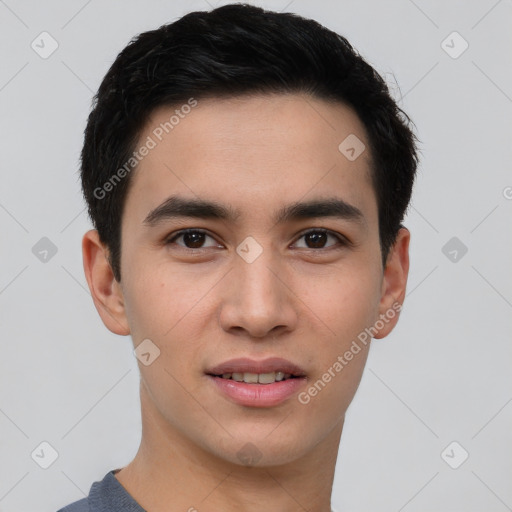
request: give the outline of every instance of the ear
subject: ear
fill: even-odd
[[[380,303],[379,304],[379,318],[374,325],[379,327],[374,337],[378,339],[383,338],[389,334],[393,329],[398,321],[401,307],[405,298],[407,280],[409,269],[409,251],[410,233],[407,228],[401,227],[397,235],[396,241],[391,249],[387,259],[383,277]],[[380,326],[384,324],[382,328]]]
[[[112,269],[108,260],[108,249],[100,240],[99,235],[97,230],[90,230],[83,235],[82,243],[82,247],[84,271],[95,306],[104,324],[111,332],[121,335],[128,335],[130,331],[125,312],[124,299],[120,283],[115,278]]]

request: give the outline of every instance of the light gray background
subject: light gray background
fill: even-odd
[[[451,1],[274,0],[254,4],[309,16],[346,36],[392,85],[395,96],[415,122],[422,145],[422,159],[412,205],[405,223],[412,231],[410,276],[405,306],[398,326],[388,338],[374,342],[360,388],[348,413],[339,455],[332,505],[341,512],[397,511],[488,512],[512,510],[512,417],[511,354],[512,261],[511,218],[512,4],[511,0]],[[192,10],[204,10],[227,2],[204,1],[0,1],[0,107],[1,111],[0,256],[1,385],[0,390],[0,512],[53,511],[87,494],[91,484],[111,469],[126,465],[136,453],[140,437],[138,369],[129,338],[112,335],[100,321],[88,291],[82,268],[80,239],[89,226],[78,182],[78,158],[91,98],[116,55],[134,35],[171,21]],[[54,447],[59,457],[48,469],[42,469],[30,455],[44,440]],[[60,47],[44,60],[30,46],[42,31],[48,31]],[[455,30],[469,43],[469,48],[455,60],[440,45]],[[42,237],[49,237],[58,252],[44,264],[31,250]],[[454,263],[441,250],[455,236],[469,249]],[[457,469],[452,469],[440,455],[453,440],[460,444],[444,458],[455,464],[465,449],[470,457]],[[459,40],[447,39],[454,52],[461,48]]]

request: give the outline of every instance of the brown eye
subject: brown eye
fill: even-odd
[[[324,247],[327,241],[328,237],[326,233],[322,232],[312,232],[305,235],[305,240],[308,247],[313,248],[320,248]]]
[[[314,229],[302,234],[299,240],[304,239],[305,244],[297,246],[300,248],[319,249],[329,248],[337,245],[345,245],[345,241],[341,236],[327,230],[323,229]],[[334,243],[327,244],[329,239],[334,240]]]
[[[166,244],[168,245],[173,244],[190,249],[199,249],[207,247],[218,247],[219,245],[214,239],[205,232],[200,230],[191,229],[176,233],[176,234],[167,240]],[[203,245],[208,238],[212,241],[209,245]],[[182,239],[182,244],[176,241]]]
[[[200,232],[193,232],[187,233],[182,234],[184,245],[190,248],[197,248],[201,247],[204,242],[205,234]]]

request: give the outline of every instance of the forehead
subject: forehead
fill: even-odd
[[[136,208],[139,221],[149,211],[172,194],[179,193],[186,196],[219,201],[223,200],[241,211],[243,216],[247,208],[262,213],[277,203],[290,202],[311,195],[315,197],[337,193],[349,202],[357,204],[360,209],[374,210],[375,196],[372,188],[370,175],[371,161],[369,150],[365,149],[353,160],[353,152],[346,153],[347,144],[358,152],[368,144],[364,126],[354,111],[341,103],[328,102],[297,94],[262,95],[224,99],[214,98],[194,100],[170,107],[160,107],[153,112],[141,133],[137,147],[144,145],[152,147],[140,161],[132,176],[132,184],[127,200],[127,210]]]

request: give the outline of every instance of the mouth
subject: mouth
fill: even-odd
[[[274,357],[259,361],[247,358],[243,358],[233,359],[217,365],[206,371],[206,374],[215,377],[253,384],[269,384],[289,379],[305,377],[306,375],[305,371],[298,365],[282,358]]]
[[[208,374],[208,375],[228,380],[233,380],[237,382],[243,382],[249,384],[271,384],[282,381],[301,377],[289,373],[285,373],[282,371],[278,371],[276,372],[263,373],[237,372],[230,372],[222,374]]]
[[[272,358],[261,361],[257,361],[245,358],[231,360],[211,368],[205,372],[223,396],[240,405],[251,407],[270,407],[280,404],[295,394],[306,382],[306,372],[297,365],[281,358]]]

